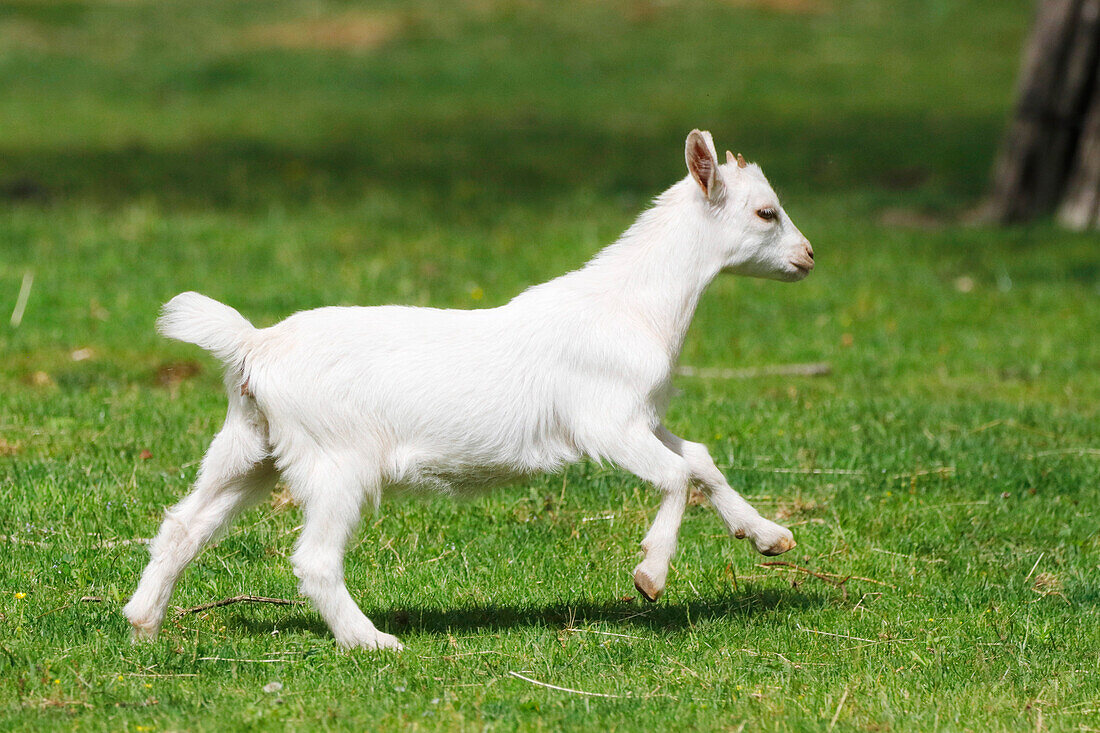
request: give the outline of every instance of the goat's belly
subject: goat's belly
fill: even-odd
[[[579,457],[576,451],[564,444],[553,441],[540,444],[538,451],[528,450],[502,451],[485,454],[470,446],[465,450],[457,450],[440,453],[407,448],[394,450],[387,462],[389,470],[385,472],[384,483],[388,488],[400,491],[427,491],[451,494],[473,494],[498,485],[517,482],[536,474],[557,472],[565,465],[576,461]]]
[[[401,478],[399,481],[388,483],[385,487],[386,493],[441,493],[451,495],[476,495],[496,486],[518,482],[530,476],[533,472],[519,471],[511,467],[498,466],[494,467],[482,467],[460,470],[425,467]]]

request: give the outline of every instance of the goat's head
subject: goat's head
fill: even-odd
[[[710,132],[694,130],[687,137],[685,154],[688,169],[698,188],[692,195],[702,196],[709,235],[707,245],[720,247],[724,261],[723,270],[743,275],[787,281],[797,281],[807,276],[814,266],[813,250],[807,238],[800,232],[780,205],[777,196],[758,166],[728,152],[725,164],[719,164]]]

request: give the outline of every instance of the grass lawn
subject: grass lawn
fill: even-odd
[[[1072,235],[1047,224],[1002,230],[961,224],[985,190],[1033,7],[1023,0],[703,0],[334,2],[20,0],[0,6],[0,627],[0,730],[453,729],[915,730],[1100,730],[1100,268],[1096,235]],[[132,647],[121,608],[136,583],[163,508],[184,495],[225,407],[216,363],[195,348],[157,338],[151,324],[160,303],[188,288],[228,301],[260,326],[316,305],[401,302],[446,307],[498,306],[526,287],[578,266],[623,230],[654,195],[683,175],[682,139],[695,126],[764,167],[817,254],[817,271],[799,285],[723,278],[704,297],[681,361],[700,368],[828,362],[827,377],[679,378],[668,426],[708,446],[736,489],[795,532],[798,548],[773,560],[728,537],[709,507],[690,507],[666,595],[654,606],[637,600],[630,574],[658,497],[627,473],[587,463],[461,504],[440,500],[392,502],[366,521],[348,560],[348,585],[371,619],[407,644],[404,654],[342,653],[309,607],[238,604],[170,617],[157,643]],[[300,520],[298,509],[276,501],[249,513],[184,575],[172,601],[183,609],[238,594],[298,599],[288,557]],[[26,283],[31,289],[18,328],[7,322]]]

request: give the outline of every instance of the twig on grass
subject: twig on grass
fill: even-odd
[[[294,660],[280,659],[257,659],[235,658],[209,657],[199,657],[197,661],[212,661],[233,662],[256,663],[286,663]]]
[[[302,605],[304,601],[286,599],[262,597],[249,595],[240,595],[184,609],[177,609],[177,617],[195,613],[240,602],[257,603],[263,603],[277,605]]]
[[[811,633],[828,636],[845,639],[871,643],[881,643],[874,640],[858,637],[830,632],[825,632],[798,626],[798,628],[808,633]]]
[[[117,547],[133,545],[147,545],[151,541],[150,538],[133,538],[131,539],[105,540],[94,546],[103,549],[111,549]]]
[[[198,677],[199,673],[124,673],[122,676],[140,678],[161,678],[184,677]]]
[[[931,564],[942,563],[946,563],[946,560],[938,558],[929,559],[923,558],[908,554],[891,551],[879,548],[871,547],[870,550],[875,552],[907,558]]]
[[[830,662],[809,662],[801,661],[797,663],[793,662],[783,655],[777,652],[769,651],[762,651],[744,648],[735,650],[753,656],[774,656],[780,659],[795,669],[800,669],[804,666],[827,666]]]
[[[861,476],[868,475],[867,471],[859,469],[819,468],[796,468],[774,467],[765,467],[741,465],[730,465],[725,468],[732,470],[748,471],[768,473],[791,474],[824,475],[852,475]]]
[[[448,549],[438,556],[434,558],[421,562],[420,565],[425,565],[433,563],[438,561],[442,559],[448,555],[453,553],[455,549]]]
[[[24,273],[16,304],[10,319],[10,324],[13,329],[19,327],[21,323],[29,297],[34,278],[33,272],[28,270]]]
[[[812,517],[798,522],[788,523],[788,528],[807,525],[807,524],[826,525],[829,523],[825,520],[817,517]]]
[[[666,655],[665,654],[664,659],[678,666],[696,679],[702,681],[702,679],[699,674],[679,661]],[[706,686],[710,688],[710,685]]]
[[[609,636],[641,640],[643,637],[634,636],[618,633],[601,631],[590,629],[583,629],[570,626],[564,629],[565,632],[570,633],[578,632],[598,634]]]
[[[739,589],[737,576],[732,561],[726,565],[726,570],[729,576],[732,580],[732,583],[735,591],[740,592]]]
[[[394,556],[397,562],[396,570],[403,573],[405,569],[404,563],[400,555],[393,546],[393,543],[396,538],[391,537],[380,549],[385,549],[390,551]]]
[[[95,707],[86,701],[81,700],[53,699],[42,699],[36,703],[38,707],[42,709],[72,707],[82,707],[90,709]]]
[[[1042,451],[1026,456],[1027,459],[1032,460],[1037,458],[1058,455],[1100,456],[1100,448],[1080,447],[1078,448],[1072,448],[1058,449]]]
[[[775,467],[742,465],[735,464],[726,466],[729,470],[782,474],[815,475],[876,476],[874,472],[862,469],[849,469],[825,467],[818,468]],[[943,477],[954,475],[956,468],[952,466],[941,466],[927,469],[919,469],[887,476],[890,480],[911,479],[918,477],[931,475]]]
[[[913,470],[915,471],[896,474],[890,476],[891,480],[904,479],[914,479],[921,476],[934,475],[944,478],[954,475],[957,469],[953,466],[941,466],[933,468]]]
[[[991,421],[969,431],[971,434],[983,432],[994,427],[1004,426],[1021,430],[1053,439],[1059,438],[1056,434],[1023,424],[1012,418],[1006,419],[999,419]]]
[[[880,592],[867,592],[862,595],[860,599],[852,609],[854,611],[858,610],[863,611],[867,611],[868,609],[862,606],[864,600],[869,596],[879,596],[883,594]]]
[[[0,542],[9,542],[13,544],[19,544],[43,548],[51,546],[51,543],[25,539],[12,535],[0,535]]]
[[[45,616],[71,607],[71,604],[65,604],[46,611],[36,616],[35,620],[41,619]]]
[[[1027,576],[1025,578],[1024,583],[1026,584],[1030,579],[1034,573],[1038,566],[1041,560],[1045,554],[1045,552],[1041,552]]]
[[[810,575],[838,588],[842,591],[844,601],[848,599],[846,583],[851,580],[866,582],[890,588],[895,590],[899,588],[895,585],[867,577],[850,575],[842,576],[830,573],[820,573],[785,561],[771,561],[773,562],[757,563],[758,567],[772,568],[776,567],[785,568],[792,572],[799,572]]]
[[[780,567],[807,574],[840,589],[842,592],[844,600],[847,600],[848,594],[845,585],[852,576],[841,577],[832,574],[820,573],[814,571],[788,562],[778,561],[760,563],[756,564],[761,567]]]
[[[845,689],[827,729],[828,730],[832,730],[838,719],[842,708],[848,696],[849,692],[847,688]]]
[[[509,671],[508,674],[529,683],[548,688],[573,694],[607,698],[621,698],[625,696],[612,694],[591,692],[569,688],[558,686],[532,679],[514,671]]]
[[[826,376],[831,374],[831,365],[827,362],[786,364],[736,369],[683,366],[677,366],[676,375],[706,379],[747,379],[771,376]]]
[[[430,660],[442,660],[453,661],[461,657],[487,655],[494,654],[505,655],[505,653],[497,650],[484,650],[482,651],[467,652],[438,656],[430,656],[418,655],[416,658]]]
[[[898,586],[882,581],[861,576],[848,575],[847,580],[854,580],[871,583],[877,585],[890,588],[894,590],[898,590]]]
[[[150,542],[150,538],[134,538],[130,539],[124,539],[104,540],[93,545],[92,548],[99,549],[111,549],[115,547],[133,545],[146,545]],[[13,544],[20,544],[43,548],[52,547],[54,543],[26,539],[13,535],[8,535],[0,534],[0,542],[9,542]],[[90,532],[89,536],[96,536]]]
[[[797,625],[797,628],[805,632],[845,639],[863,642],[870,644],[879,644],[898,643],[915,641],[915,638],[892,639],[886,639],[874,640],[847,635],[810,629]]]
[[[989,500],[979,500],[977,501],[951,502],[940,504],[916,507],[911,511],[918,511],[937,510],[951,507],[964,506],[974,506],[989,505]]]

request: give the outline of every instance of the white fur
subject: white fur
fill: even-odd
[[[387,490],[418,489],[457,493],[539,472],[554,471],[583,457],[614,463],[654,485],[664,498],[643,546],[645,557],[634,573],[639,590],[654,600],[663,590],[690,485],[701,486],[733,535],[750,537],[761,552],[775,554],[794,546],[790,531],[763,518],[730,487],[703,445],[682,441],[662,427],[672,371],[698,301],[708,284],[721,271],[785,280],[802,279],[813,266],[810,245],[789,220],[758,166],[718,163],[709,133],[692,132],[687,141],[688,176],[661,195],[625,234],[581,269],[527,290],[502,307],[471,311],[405,307],[332,307],[297,313],[271,328],[255,329],[235,310],[196,293],[183,293],[166,304],[158,326],[165,335],[205,347],[227,365],[228,418],[204,458],[193,492],[167,512],[140,583],[125,611],[139,637],[155,637],[181,570],[243,509],[265,497],[280,474],[304,510],[304,526],[292,559],[296,575],[343,647],[402,648],[397,639],[376,629],[351,598],[343,579],[343,554],[365,503],[377,504]],[[778,214],[771,222],[756,212],[769,207]]]

